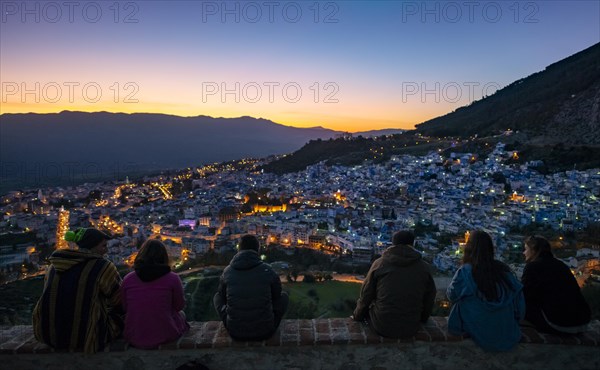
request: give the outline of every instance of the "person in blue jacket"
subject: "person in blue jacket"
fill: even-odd
[[[469,335],[478,346],[487,351],[507,351],[511,349],[520,341],[521,335],[519,321],[524,318],[525,310],[525,302],[521,284],[507,265],[494,259],[494,249],[492,240],[489,234],[479,230],[471,233],[464,250],[463,265],[455,274],[447,290],[447,297],[453,304],[448,321],[448,331],[454,335]]]

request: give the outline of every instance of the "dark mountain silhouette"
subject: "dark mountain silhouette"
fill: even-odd
[[[182,117],[170,115],[137,113],[130,114],[99,112],[91,113],[65,111],[57,114],[4,114],[0,116],[0,157],[2,164],[1,179],[3,188],[15,186],[42,186],[72,180],[95,180],[127,175],[127,171],[137,172],[141,171],[192,166],[249,157],[260,157],[293,152],[312,139],[333,137],[338,132],[322,128],[298,128],[281,125],[268,120],[249,117],[228,118],[214,118],[206,116]]]
[[[516,81],[492,95],[455,111],[417,125],[416,130],[424,135],[441,136],[456,136],[467,137],[472,135],[489,136],[510,129],[524,133],[527,137],[528,143],[543,145],[562,143],[564,145],[600,145],[600,42],[582,51],[549,66],[545,70]]]

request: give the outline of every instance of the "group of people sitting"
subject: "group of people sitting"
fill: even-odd
[[[164,244],[156,239],[147,240],[140,249],[134,261],[134,271],[121,278],[114,264],[106,259],[108,235],[92,227],[67,232],[65,239],[77,243],[77,250],[56,250],[49,259],[50,265],[45,277],[43,292],[33,311],[34,337],[54,348],[91,353],[103,350],[109,343],[121,336],[135,348],[150,349],[177,339],[189,329],[184,312],[185,298],[182,283],[178,275],[171,271],[168,254]],[[448,321],[448,329],[451,334],[469,336],[485,350],[496,351],[510,350],[521,338],[520,325],[526,324],[524,319],[541,331],[556,333],[575,333],[584,331],[590,319],[590,311],[569,268],[553,256],[548,241],[541,237],[531,237],[525,240],[525,256],[527,264],[520,283],[507,265],[494,259],[493,240],[484,231],[474,231],[466,245],[462,266],[457,272],[447,290],[447,297],[453,304]],[[431,314],[436,294],[436,288],[429,266],[413,248],[414,234],[402,230],[393,235],[393,245],[374,261],[363,284],[353,315],[354,320],[367,322],[374,331],[385,337],[412,338]],[[232,338],[238,340],[265,340],[275,333],[288,307],[289,297],[282,289],[280,278],[259,256],[259,240],[251,234],[240,239],[239,251],[221,274],[218,290],[213,298],[214,307]]]
[[[520,282],[507,265],[495,259],[493,241],[488,233],[478,230],[471,233],[465,246],[461,266],[455,274],[447,289],[446,294],[452,306],[448,319],[448,333],[469,338],[486,351],[506,351],[511,349],[521,340],[521,326],[532,326],[542,332],[557,334],[573,334],[585,331],[591,318],[591,312],[569,267],[554,257],[548,240],[539,236],[532,236],[525,239],[524,253],[526,265]],[[374,261],[364,282],[353,318],[360,321],[366,320],[374,330],[382,336],[398,338],[408,338],[415,335],[421,323],[425,323],[431,314],[436,293],[436,289],[428,264],[421,259],[421,254],[413,249],[414,235],[406,230],[393,234],[393,245]]]
[[[33,311],[33,326],[36,339],[54,348],[91,353],[103,350],[110,342],[122,336],[128,343],[137,348],[148,349],[156,348],[161,344],[176,340],[190,328],[184,313],[185,297],[182,282],[178,275],[171,271],[168,253],[163,243],[156,239],[149,239],[141,247],[134,261],[134,271],[127,274],[122,280],[114,264],[105,258],[109,236],[97,229],[89,228],[66,232],[65,240],[78,244],[76,249],[56,250],[49,258],[50,265],[45,277],[43,292]],[[277,329],[289,303],[287,292],[283,292],[279,277],[268,264],[262,262],[258,253],[260,245],[258,239],[251,235],[245,235],[240,239],[239,250],[221,276],[218,290],[213,298],[215,310],[223,321],[232,338],[240,340],[261,340],[269,338]]]
[[[140,249],[134,261],[134,270],[122,280],[114,264],[104,257],[107,252],[108,235],[94,228],[66,232],[65,240],[77,243],[78,249],[56,250],[49,258],[50,265],[46,273],[43,292],[33,311],[33,325],[35,337],[53,348],[92,353],[103,350],[108,343],[122,336],[137,348],[156,348],[159,344],[178,339],[189,327],[183,312],[185,301],[182,283],[178,275],[171,271],[167,251],[163,243],[155,239],[147,240]]]

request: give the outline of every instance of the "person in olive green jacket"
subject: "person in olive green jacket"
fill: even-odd
[[[391,247],[384,251],[383,255],[374,261],[363,284],[360,295],[352,318],[357,321],[367,320],[372,328],[381,336],[395,338],[408,338],[415,335],[422,323],[426,322],[431,314],[436,293],[436,288],[430,269],[430,265],[423,261],[420,253],[413,249],[414,235],[409,231],[401,231],[394,234]]]

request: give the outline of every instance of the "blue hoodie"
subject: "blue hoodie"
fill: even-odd
[[[493,302],[487,301],[477,287],[472,274],[472,268],[471,264],[464,264],[456,273],[447,290],[447,297],[453,304],[448,321],[448,331],[455,335],[469,334],[477,345],[487,351],[506,351],[512,349],[519,341],[521,337],[521,331],[518,322],[524,318],[525,310],[525,303],[521,284],[512,273],[507,274],[510,287],[501,286],[499,300]]]

